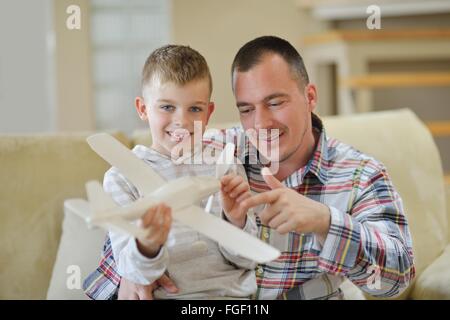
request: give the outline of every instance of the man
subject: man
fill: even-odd
[[[281,250],[283,254],[276,260],[257,267],[256,272],[258,289],[255,297],[261,299],[339,299],[344,298],[339,287],[346,277],[364,291],[373,296],[390,297],[398,295],[409,285],[415,274],[411,239],[401,199],[393,186],[383,165],[349,146],[327,136],[320,120],[313,112],[317,102],[317,89],[310,83],[302,58],[292,45],[278,37],[260,37],[245,44],[236,55],[232,67],[232,79],[233,89],[243,128],[248,132],[254,130],[269,148],[263,151],[259,141],[249,138],[258,150],[256,163],[248,160],[253,147],[243,148],[240,156],[244,163],[251,188],[255,195],[240,204],[246,208],[255,207],[260,238]],[[119,298],[151,298],[151,292],[157,284],[145,287],[133,284],[123,279],[120,285]],[[169,291],[176,291],[175,285],[166,276],[159,283]],[[244,141],[237,138],[241,132],[232,128],[226,135],[237,141]],[[278,142],[277,152],[268,152],[275,148],[274,140]],[[270,164],[273,172],[265,169],[263,164]],[[213,136],[211,143],[216,142]]]

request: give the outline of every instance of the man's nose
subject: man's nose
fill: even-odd
[[[264,129],[271,128],[273,123],[272,119],[272,115],[270,111],[265,108],[258,108],[255,110],[255,114],[254,125],[255,129]]]

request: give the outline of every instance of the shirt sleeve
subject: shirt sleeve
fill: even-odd
[[[349,212],[343,212],[334,207],[330,207],[331,217],[331,225],[320,255],[318,265],[321,270],[331,274],[345,276],[366,293],[378,297],[393,297],[398,295],[408,287],[415,274],[411,238],[401,199],[392,184],[384,167],[381,167],[365,177],[361,175],[358,187],[360,191]]]

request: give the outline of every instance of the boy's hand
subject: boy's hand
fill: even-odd
[[[139,251],[145,256],[149,258],[155,257],[158,253],[162,245],[166,242],[172,221],[171,208],[163,203],[160,203],[147,211],[139,221],[139,226],[145,229],[149,229],[148,236],[144,239],[140,239],[136,240]]]
[[[240,228],[244,227],[246,221],[247,209],[241,206],[241,202],[251,196],[249,184],[240,176],[233,173],[223,176],[221,180],[221,193],[220,191],[221,200],[225,215],[230,222],[236,226]]]

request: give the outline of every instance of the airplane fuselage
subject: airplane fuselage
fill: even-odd
[[[124,218],[133,220],[141,218],[144,213],[151,207],[159,203],[163,202],[170,206],[173,211],[180,210],[192,205],[198,204],[204,199],[220,190],[220,184],[219,180],[213,177],[205,176],[191,176],[189,177],[182,177],[168,182],[150,194],[144,196],[131,204],[127,206],[110,209],[106,213],[99,212],[92,216],[89,223],[94,225],[107,222],[113,218]]]

